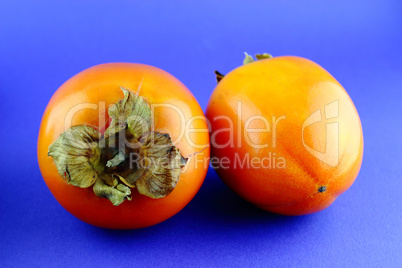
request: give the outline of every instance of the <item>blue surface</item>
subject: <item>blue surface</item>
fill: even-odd
[[[4,1],[0,1],[0,111],[2,115],[0,167],[1,186],[0,203],[0,267],[43,266],[117,266],[148,265],[175,266],[180,265],[211,266],[302,266],[324,267],[333,266],[402,267],[401,172],[402,60],[402,3],[397,1],[285,1],[244,3],[236,1],[142,1],[57,1]],[[243,51],[254,53],[267,51],[275,55],[299,55],[317,62],[334,75],[350,94],[361,116],[365,140],[365,153],[361,171],[354,185],[324,212],[302,217],[284,217],[261,211],[241,200],[220,181],[214,171],[210,170],[203,186],[192,202],[176,216],[156,226],[142,230],[126,231],[103,230],[83,223],[64,210],[54,199],[42,179],[36,160],[36,140],[42,114],[50,97],[63,82],[83,69],[99,63],[121,61],[147,63],[168,71],[187,85],[204,109],[215,84],[214,69],[226,72],[241,64]]]

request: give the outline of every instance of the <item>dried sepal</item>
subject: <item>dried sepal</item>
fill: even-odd
[[[256,61],[261,60],[272,58],[272,55],[271,55],[267,53],[263,53],[261,54],[257,54],[256,53],[255,58],[258,60]],[[243,61],[243,65],[245,65],[249,63],[254,62],[255,60],[252,56],[245,52],[245,57]]]
[[[174,146],[169,135],[151,131],[152,113],[149,104],[141,97],[121,87],[125,97],[113,105],[108,111],[112,122],[102,138],[98,131],[88,126],[75,126],[62,133],[58,139],[49,147],[48,155],[52,157],[61,176],[66,178],[67,182],[75,186],[86,188],[93,185],[93,190],[96,196],[109,199],[115,207],[126,200],[131,200],[131,188],[138,188],[139,193],[152,198],[161,198],[169,194],[176,186],[182,170],[188,160],[181,156],[179,149]]]
[[[243,61],[243,65],[246,65],[247,64],[255,61],[253,57],[246,52],[244,52],[245,56],[244,60]]]
[[[98,178],[99,174],[93,167],[91,160],[99,157],[100,151],[98,144],[100,136],[99,132],[93,128],[88,126],[73,126],[59,136],[59,137],[49,148],[48,155],[52,156],[58,171],[61,176],[66,179],[69,184],[83,188],[87,188],[94,184]]]
[[[140,159],[142,174],[136,181],[136,186],[140,194],[142,194],[152,198],[161,198],[167,196],[174,189],[178,182],[181,172],[181,170],[185,165],[188,160],[181,156],[179,149],[174,146],[169,136],[169,135],[156,132],[149,132],[140,140],[144,143],[140,151]]]
[[[130,181],[134,181],[129,179],[132,177],[132,174],[137,174],[137,172],[134,172],[132,173],[128,176],[128,179],[125,178],[117,174],[113,174],[113,176],[118,178],[122,183],[128,187],[133,188],[135,188],[135,180],[134,183],[130,184]]]
[[[244,52],[245,56],[244,60],[243,61],[243,65],[245,65],[254,62],[255,60],[253,57],[246,52]],[[261,54],[256,54],[255,57],[258,60],[256,61],[260,60],[272,58],[272,55],[267,53],[263,53]],[[217,71],[215,71],[215,74],[217,82],[218,83],[223,79],[225,75]]]
[[[135,138],[139,138],[145,133],[151,131],[152,117],[152,113],[151,109],[149,105],[145,100],[145,99],[132,93],[124,88],[120,87],[124,94],[124,98],[113,105],[109,108],[108,113],[112,119],[111,123],[109,127],[105,133],[105,138],[119,132],[127,127],[128,129]]]
[[[131,192],[130,188],[122,184],[118,184],[114,186],[110,186],[104,183],[103,179],[98,179],[100,180],[97,180],[93,187],[93,191],[95,195],[99,197],[106,198],[111,201],[113,205],[117,206],[124,202],[124,200],[131,200]]]
[[[257,60],[260,60],[272,58],[272,55],[267,53],[262,53],[264,54],[256,54],[255,56]]]
[[[141,168],[140,166],[141,164],[137,161],[130,163],[133,165],[139,166],[136,171],[129,174],[124,177],[120,178],[123,183],[128,186],[132,188],[135,188],[136,186],[136,181],[144,175],[145,169]]]

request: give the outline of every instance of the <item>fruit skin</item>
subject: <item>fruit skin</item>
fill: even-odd
[[[165,104],[174,105],[182,111],[186,122],[193,116],[199,116],[204,117],[203,111],[189,90],[178,80],[163,70],[148,65],[129,63],[109,63],[95,66],[85,70],[68,80],[58,89],[49,102],[42,119],[38,140],[38,162],[43,177],[48,187],[56,199],[65,209],[78,218],[90,224],[100,227],[118,229],[130,229],[146,227],[159,223],[169,218],[177,213],[190,202],[202,185],[208,168],[209,152],[209,147],[191,157],[187,167],[182,173],[175,189],[168,196],[158,199],[153,199],[138,193],[136,189],[132,189],[132,201],[126,201],[118,206],[113,206],[109,200],[95,196],[91,187],[83,189],[68,184],[58,173],[52,158],[47,155],[49,147],[59,136],[64,131],[73,125],[91,125],[103,133],[109,124],[107,111],[108,107],[119,100],[123,99],[123,93],[120,86],[135,92],[140,88],[139,95],[143,97],[151,104]],[[192,145],[185,136],[179,139],[182,126],[177,112],[170,108],[155,108],[154,117],[154,130],[171,135],[173,141],[178,139],[176,145],[185,157],[200,151],[195,145],[207,147],[209,143],[209,137],[207,132],[190,134]],[[65,124],[65,119],[69,111],[83,103],[90,104],[75,113],[71,120],[71,125]],[[192,124],[192,128],[207,129],[206,121],[196,120]],[[195,158],[203,164],[194,165]],[[104,118],[106,122],[102,123],[98,118]],[[94,108],[90,105],[99,105]],[[107,108],[102,110],[102,105]]]
[[[228,74],[218,83],[210,99],[206,114],[211,126],[211,155],[219,159],[228,158],[232,164],[237,154],[239,159],[243,159],[248,154],[250,159],[262,157],[275,154],[277,160],[282,156],[286,163],[286,168],[257,168],[249,167],[239,168],[233,164],[229,167],[216,169],[219,176],[233,191],[246,200],[265,210],[284,215],[303,215],[317,212],[326,208],[341,194],[351,186],[358,174],[361,166],[363,153],[363,137],[360,119],[352,101],[341,85],[325,70],[314,62],[300,57],[290,56],[283,56],[253,62],[239,67]],[[321,161],[308,152],[303,144],[302,135],[303,124],[308,117],[319,109],[322,114],[323,121],[304,128],[304,141],[306,145],[325,154],[326,135],[333,137],[326,129],[324,106],[338,100],[338,117],[326,121],[339,123],[339,164],[334,167]],[[245,121],[253,115],[261,115],[267,119],[270,127],[269,132],[243,135]],[[232,139],[228,133],[221,130],[231,127],[227,120],[213,120],[218,116],[226,116],[232,120],[234,133]],[[249,125],[253,128],[263,128],[267,125],[260,120],[255,120]],[[267,148],[255,148],[246,142],[246,138],[256,144],[269,143]],[[232,140],[233,146],[217,147]],[[274,123],[281,116],[287,117],[277,122],[275,131],[273,127]],[[241,116],[238,111],[238,102],[241,102]],[[276,131],[275,145],[272,135]],[[214,135],[219,129],[221,133]]]

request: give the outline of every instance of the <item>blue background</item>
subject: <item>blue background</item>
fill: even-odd
[[[402,267],[401,179],[402,53],[402,3],[397,1],[364,1],[339,0],[335,1],[171,1],[146,1],[0,1],[0,94],[1,134],[0,173],[1,183],[0,206],[0,266],[78,266],[113,266],[149,265],[175,266],[180,265],[211,266],[363,266]],[[274,55],[299,55],[317,62],[333,74],[349,93],[361,116],[365,141],[365,153],[361,171],[354,185],[329,208],[314,215],[295,217],[278,216],[257,209],[240,199],[221,182],[211,169],[200,191],[191,203],[176,216],[156,226],[141,230],[125,231],[104,230],[85,224],[68,213],[55,201],[41,177],[36,158],[36,142],[41,116],[50,97],[63,82],[83,69],[100,63],[125,61],[144,63],[162,68],[180,79],[193,93],[204,110],[215,83],[213,71],[217,69],[225,73],[241,64],[244,50],[250,53],[269,52]]]

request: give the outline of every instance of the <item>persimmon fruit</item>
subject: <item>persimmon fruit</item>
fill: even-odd
[[[190,91],[178,80],[163,70],[148,65],[129,63],[109,63],[95,66],[83,71],[66,81],[54,94],[48,104],[43,116],[38,137],[38,161],[41,172],[48,187],[56,199],[65,209],[78,218],[90,224],[101,227],[119,229],[129,229],[147,227],[161,222],[178,213],[196,194],[203,182],[207,171],[209,158],[209,138],[207,124],[202,110]]]
[[[363,135],[359,115],[350,97],[338,81],[319,65],[305,58],[291,56],[271,57],[267,54],[257,56],[257,60],[246,54],[244,65],[233,70],[224,76],[217,72],[218,83],[209,101],[206,114],[211,126],[211,156],[226,162],[214,167],[220,177],[233,191],[246,200],[265,210],[284,215],[301,215],[313,213],[324,209],[333,203],[336,198],[351,186],[358,174],[361,166],[363,153]]]

